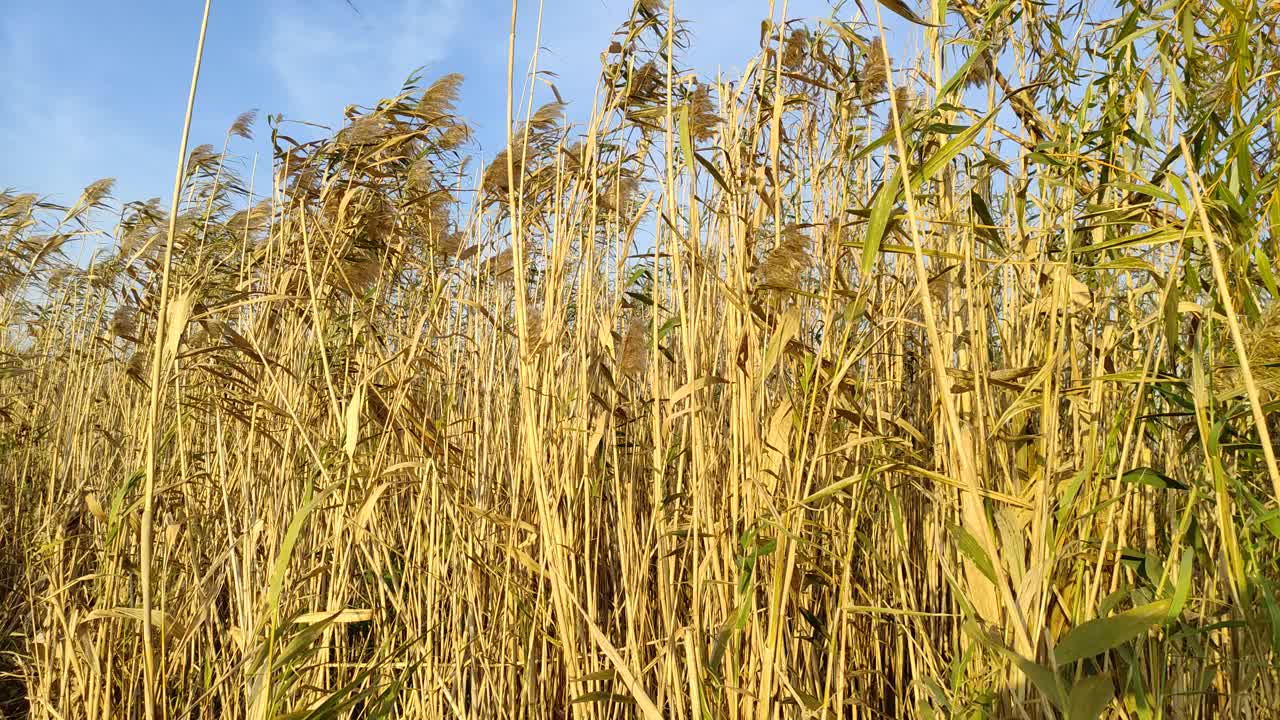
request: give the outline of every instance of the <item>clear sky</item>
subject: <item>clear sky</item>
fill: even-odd
[[[117,3],[59,0],[28,4],[10,0],[0,18],[0,187],[37,193],[64,202],[73,201],[85,184],[101,177],[117,177],[116,199],[166,198],[171,185],[203,0],[145,0]],[[220,143],[234,117],[249,109],[335,125],[347,103],[369,104],[396,93],[412,69],[424,65],[426,81],[453,71],[465,74],[461,111],[475,125],[487,159],[504,138],[505,75],[510,3],[505,0],[214,0],[190,143]],[[558,73],[557,87],[574,110],[584,112],[591,101],[601,53],[630,10],[632,0],[544,0],[540,68]],[[768,0],[677,0],[677,14],[689,21],[695,42],[688,62],[699,72],[735,74],[758,49],[759,21],[769,15]],[[518,84],[534,46],[538,2],[522,0],[516,68]],[[828,0],[789,0],[788,17],[829,17]],[[257,126],[262,163],[270,163],[264,122]]]

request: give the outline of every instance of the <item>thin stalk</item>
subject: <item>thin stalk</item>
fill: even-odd
[[[154,720],[157,684],[156,667],[157,661],[152,634],[152,610],[154,602],[152,584],[153,530],[159,430],[158,420],[163,391],[161,376],[166,331],[165,327],[179,204],[185,172],[187,149],[212,0],[205,0],[174,180],[166,244],[161,272],[161,287],[157,310],[156,327],[150,375],[150,397],[146,428],[147,441],[140,546],[142,613],[142,629],[144,653],[144,707],[147,720]]]

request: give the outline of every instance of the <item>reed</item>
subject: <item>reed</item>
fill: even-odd
[[[509,93],[509,145],[482,167],[456,103],[463,78],[411,79],[319,140],[298,143],[275,116],[240,115],[221,143],[183,153],[173,203],[113,203],[109,179],[92,184],[69,209],[9,190],[0,199],[0,718],[303,718],[1269,718],[1280,708],[1280,480],[1271,446],[1277,405],[1277,152],[1280,16],[1274,3],[1072,4],[937,2],[918,7],[891,0],[815,20],[766,21],[757,56],[736,79],[702,77],[683,65],[691,38],[666,3],[642,0],[604,48],[596,104],[584,124]],[[273,187],[256,197],[230,159],[267,130],[275,152]],[[112,240],[86,267],[69,262],[63,249],[105,231]],[[918,42],[886,41],[881,10],[918,32]]]

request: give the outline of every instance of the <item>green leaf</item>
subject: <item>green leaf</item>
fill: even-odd
[[[907,542],[907,537],[903,520],[901,505],[896,495],[888,491],[885,495],[889,505],[895,536],[899,543],[905,546]]]
[[[694,151],[693,156],[694,160],[700,164],[711,174],[713,178],[725,192],[730,191],[727,184],[719,170],[708,160]]]
[[[946,97],[965,84],[969,76],[972,66],[983,56],[991,43],[983,42],[977,44],[970,49],[968,58],[944,84],[938,94],[939,99]]]
[[[1033,685],[1056,707],[1060,709],[1065,706],[1065,698],[1057,675],[1049,668],[1045,667],[1023,657],[1004,644],[1000,639],[982,629],[974,621],[968,621],[963,627],[969,634],[988,647],[994,649],[1014,663]]]
[[[994,117],[1001,107],[998,103],[996,108],[990,112],[979,121],[955,136],[945,144],[923,164],[919,177],[913,179],[912,187],[917,187],[923,182],[931,179],[955,158],[959,153],[972,144],[979,134]]]
[[[1167,226],[1162,226],[1157,228],[1110,239],[1093,244],[1080,246],[1074,249],[1072,253],[1089,253],[1135,247],[1150,248],[1170,244],[1201,235],[1201,231]]]
[[[296,511],[287,529],[274,562],[269,586],[268,601],[268,607],[277,612],[279,600],[283,590],[284,579],[303,526],[310,515],[315,509],[337,486],[335,486],[313,497]]]
[[[113,494],[109,512],[108,529],[106,541],[108,545],[114,542],[122,526],[122,518],[127,514],[125,500],[133,490],[145,477],[145,468],[139,468],[132,472]]]
[[[712,649],[709,655],[707,667],[714,673],[718,674],[728,642],[734,629],[734,625],[730,625],[723,628],[717,635],[713,644]]]
[[[915,24],[927,27],[937,27],[937,25],[927,22],[914,13],[914,11],[902,0],[878,0],[880,4],[901,17]]]
[[[681,325],[680,317],[674,316],[665,321],[659,329],[656,336],[659,342],[660,341],[664,340],[673,330]]]
[[[799,312],[793,307],[781,319],[767,346],[761,369],[761,377],[768,377],[780,359],[782,352],[799,331],[800,327],[800,321]]]
[[[622,703],[634,704],[634,699],[629,696],[605,691],[597,691],[588,693],[575,697],[571,702],[571,704],[600,702],[609,703],[617,702]]]
[[[1186,490],[1187,486],[1150,467],[1139,467],[1122,474],[1121,481],[1133,484],[1139,484],[1161,489],[1171,489]]]
[[[862,473],[848,476],[832,483],[807,496],[798,503],[797,507],[808,505],[822,499],[839,493],[856,484],[868,482],[874,470],[871,466],[867,466]]]
[[[1269,582],[1262,578],[1255,578],[1259,594],[1262,596],[1264,606],[1266,610],[1270,626],[1271,643],[1274,652],[1280,654],[1280,604],[1278,604]]]
[[[1104,653],[1144,634],[1153,626],[1166,621],[1172,602],[1169,598],[1137,607],[1110,617],[1094,619],[1075,627],[1065,635],[1054,650],[1055,659],[1059,665],[1066,665],[1081,659],[1095,656]]]
[[[617,671],[613,668],[606,668],[573,679],[573,682],[577,682],[581,683],[599,681],[612,681],[617,679]]]
[[[1266,288],[1273,298],[1280,297],[1280,290],[1269,261],[1260,245],[1255,247],[1253,252],[1255,263]]]
[[[1111,677],[1107,675],[1095,675],[1083,678],[1072,687],[1068,699],[1068,720],[1096,720],[1110,703],[1114,697],[1114,685]]]
[[[1265,528],[1275,539],[1280,539],[1280,510],[1272,510],[1267,512],[1263,512],[1255,519],[1255,523],[1259,526]],[[1254,504],[1257,504],[1255,499]]]
[[[302,664],[313,649],[312,645],[332,623],[336,615],[317,622],[309,624],[290,638],[288,643],[281,649],[279,654],[272,663],[272,669],[278,670],[290,664]]]
[[[690,106],[686,102],[680,109],[678,124],[681,149],[685,159],[685,163],[688,168],[690,173],[694,172],[695,164],[694,157],[694,149],[691,137],[690,126]]]
[[[955,540],[960,551],[973,562],[976,567],[982,572],[984,576],[994,584],[996,580],[994,568],[991,560],[973,535],[960,525],[950,524],[948,528]]]
[[[890,215],[896,203],[901,182],[901,167],[899,166],[894,172],[890,180],[879,187],[872,202],[871,211],[864,240],[860,270],[864,275],[869,274],[879,255],[879,250]]]
[[[864,243],[860,268],[863,274],[869,273],[877,258],[889,219],[901,195],[904,170],[900,164],[895,170],[889,181],[879,187],[872,201]],[[923,164],[919,173],[908,178],[913,191],[935,176],[953,160],[958,154],[971,145],[981,131],[995,116],[998,110],[999,105],[980,121],[967,128],[951,139]]]
[[[1194,549],[1189,547],[1183,549],[1179,565],[1178,576],[1172,597],[1169,615],[1170,620],[1176,619],[1180,614],[1189,596],[1193,567]]]
[[[987,241],[988,245],[998,252],[1004,252],[1003,244],[996,229],[996,223],[985,201],[976,191],[971,191],[970,197],[973,210],[983,225],[974,228],[977,234]]]
[[[1181,297],[1181,286],[1173,282],[1171,274],[1168,291],[1163,309],[1163,320],[1167,347],[1172,348],[1178,347],[1178,339],[1181,322],[1181,318],[1178,308]]]
[[[881,135],[875,140],[860,148],[850,156],[848,162],[852,164],[895,140],[895,133],[891,127],[889,130]]]
[[[1152,710],[1152,704],[1145,688],[1144,673],[1140,663],[1131,663],[1129,670],[1129,681],[1127,685],[1127,696],[1125,700],[1125,705],[1132,708],[1138,720],[1154,720],[1155,716]]]
[[[1150,184],[1139,182],[1132,183],[1120,181],[1114,181],[1109,184],[1115,188],[1127,190],[1133,193],[1145,195],[1151,198],[1163,200],[1175,205],[1178,201],[1173,195]]]

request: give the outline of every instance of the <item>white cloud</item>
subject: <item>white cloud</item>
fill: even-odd
[[[458,27],[462,7],[461,0],[397,0],[378,4],[357,2],[353,6],[339,0],[324,2],[285,0],[274,7],[265,53],[285,94],[286,116],[293,119],[332,123],[340,121],[342,109],[350,102],[369,104],[395,91],[415,68],[442,60]]]

